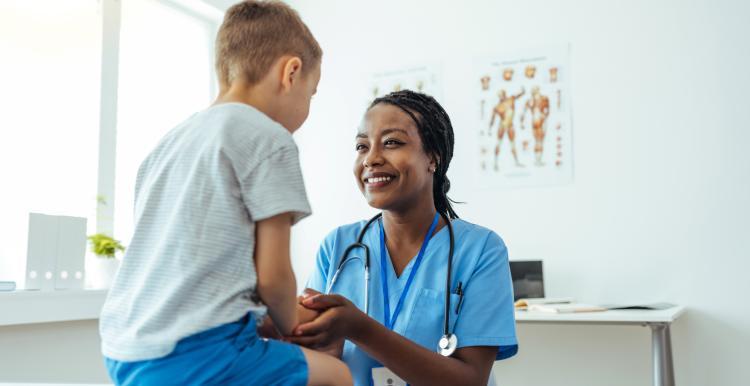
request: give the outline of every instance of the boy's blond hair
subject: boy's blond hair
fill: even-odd
[[[228,85],[238,78],[242,78],[250,84],[256,84],[268,73],[275,61],[284,55],[293,55],[299,57],[303,64],[303,73],[315,67],[321,59],[322,51],[318,43],[308,28],[302,21],[297,12],[287,5],[279,1],[266,1],[246,0],[234,5],[228,9],[217,35],[216,44],[216,68],[219,81],[222,85]]]

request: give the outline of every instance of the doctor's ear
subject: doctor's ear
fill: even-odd
[[[439,158],[434,156],[431,156],[432,159],[429,165],[428,169],[431,173],[435,173],[439,165]]]

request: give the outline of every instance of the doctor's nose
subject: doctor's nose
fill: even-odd
[[[382,165],[384,161],[379,150],[375,149],[370,149],[364,157],[362,162],[363,166],[367,168]]]

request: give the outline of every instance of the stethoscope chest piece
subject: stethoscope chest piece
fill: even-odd
[[[443,335],[439,341],[438,346],[438,352],[442,355],[447,357],[452,355],[455,351],[457,347],[458,342],[456,334],[449,334],[447,335]]]

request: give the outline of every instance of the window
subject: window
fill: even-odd
[[[220,19],[220,12],[198,1],[144,0],[34,0],[0,1],[0,51],[4,57],[0,64],[0,202],[0,280],[16,280],[23,287],[29,212],[87,217],[89,234],[114,227],[115,236],[127,245],[132,231],[133,192],[136,172],[140,162],[166,132],[191,114],[207,106],[214,93],[212,53],[214,33]],[[115,173],[113,197],[99,196],[97,181],[100,166],[108,176]],[[116,138],[116,147],[99,158],[99,136]],[[114,204],[114,215],[96,217],[97,203],[100,199]],[[100,117],[113,117],[115,92],[118,97],[116,135],[112,132],[114,124],[100,124]],[[120,61],[102,59],[102,52],[116,54]],[[118,79],[117,89],[109,91],[110,79]]]
[[[192,114],[208,106],[212,97],[213,66],[211,50],[215,27],[199,18],[188,15],[169,5],[153,1],[141,1],[122,2],[122,20],[120,36],[120,51],[116,167],[114,229],[115,237],[128,246],[133,230],[133,209],[135,178],[141,162],[167,132]]]
[[[101,23],[100,6],[96,0],[59,1],[55,0],[20,1],[0,1],[0,50],[2,58],[0,69],[0,166],[0,279],[19,280],[24,277],[29,212],[88,217],[89,233],[93,230],[96,206],[101,47]]]

